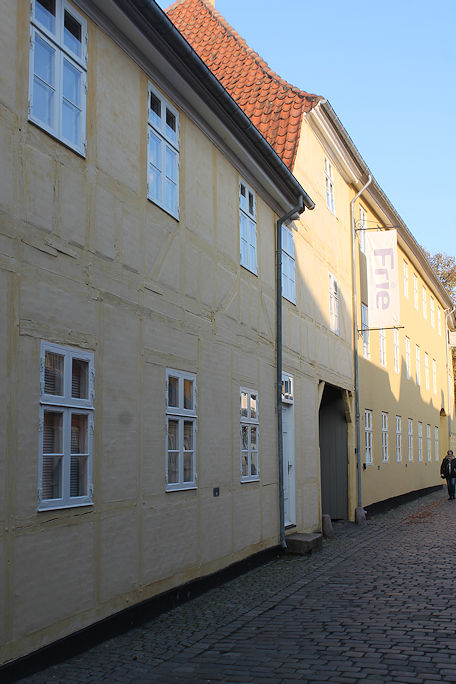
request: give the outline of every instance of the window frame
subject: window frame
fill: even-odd
[[[426,390],[429,390],[430,388],[429,366],[429,356],[427,352],[425,352],[424,357],[424,366],[425,382],[425,386]]]
[[[164,211],[177,220],[180,218],[180,203],[179,199],[180,187],[180,119],[178,110],[149,80],[148,85],[147,134],[147,198],[154,204],[158,206]],[[151,152],[151,139],[153,135],[160,143],[160,167],[153,163]],[[175,206],[168,205],[166,199],[166,186],[168,178],[175,186]],[[159,197],[152,191],[153,185],[151,181],[151,167],[158,169],[160,173],[159,190]],[[174,155],[175,165],[175,182],[167,173],[167,154],[168,150]],[[168,134],[167,115],[168,110],[174,116],[176,125],[175,135]],[[151,107],[152,94],[160,103],[160,116],[158,120]]]
[[[365,409],[364,413],[365,431],[365,462],[366,466],[373,465],[373,437],[372,416],[373,412],[369,409]]]
[[[393,332],[393,338],[394,360],[394,370],[396,374],[400,374],[400,347],[399,334],[399,330],[395,328]]]
[[[430,319],[431,327],[435,329],[435,303],[434,299],[431,295],[430,298]]]
[[[441,336],[441,311],[439,306],[437,307],[438,321],[438,335]]]
[[[286,226],[282,223],[282,266],[281,270],[282,278],[282,296],[293,304],[296,304],[296,261],[293,230],[290,226]]]
[[[402,459],[402,417],[397,415],[396,416],[396,461],[401,463]]]
[[[382,462],[387,463],[389,459],[388,431],[388,413],[383,411],[382,412]]]
[[[431,436],[431,428],[430,424],[427,424],[426,427],[427,450],[427,462],[430,462],[432,459],[432,453]]]
[[[257,233],[257,224],[256,195],[252,188],[241,178],[239,178],[239,231],[240,263],[241,266],[255,275],[258,275],[258,256]],[[246,257],[244,260],[242,247],[243,241],[246,246]],[[249,194],[252,194],[252,201],[253,211],[250,211],[250,202]],[[246,225],[245,234],[243,237],[243,225]],[[242,195],[242,187],[244,187],[246,194]],[[244,203],[242,197],[247,197]],[[254,259],[252,259],[252,249],[253,251]],[[254,239],[252,243],[252,234]],[[242,222],[245,218],[245,223]]]
[[[365,230],[367,226],[367,213],[363,206],[359,205],[359,247],[361,252],[365,255]]]
[[[416,347],[416,383],[419,388],[421,385],[421,351],[419,345],[415,345]]]
[[[240,390],[240,480],[241,483],[256,482],[260,480],[259,460],[259,404],[258,391],[254,389],[241,386]],[[247,427],[248,440],[247,449],[243,449],[242,433],[243,427]],[[242,395],[247,394],[247,416],[242,416]],[[251,448],[251,430],[256,429],[256,450]],[[247,457],[248,475],[243,475],[243,453],[247,453]],[[256,416],[252,417],[251,413],[252,409],[252,405],[251,400],[252,396],[256,396]],[[257,473],[252,474],[252,454],[256,454],[254,465]]]
[[[85,158],[87,149],[86,132],[86,116],[87,69],[88,53],[87,48],[88,36],[86,19],[65,0],[56,0],[55,31],[53,32],[39,21],[35,13],[37,0],[31,0],[30,27],[29,75],[28,90],[28,120],[68,147]],[[53,111],[54,125],[50,125],[38,117],[34,108],[35,53],[37,38],[53,50],[54,80],[54,85],[52,89],[54,94]],[[80,133],[78,143],[64,136],[63,129],[63,103],[65,99],[64,93],[63,70],[64,59],[80,74],[80,82],[78,92],[80,99],[80,108],[72,102],[72,106],[80,110]],[[81,56],[77,55],[65,42],[65,12],[72,16],[81,27]]]
[[[294,402],[294,377],[288,373],[284,372],[282,374],[282,393],[281,391],[282,399],[282,403],[293,404]]]
[[[361,332],[363,343],[363,356],[368,359],[370,359],[370,338],[368,318],[368,305],[361,303]]]
[[[40,349],[40,389],[39,434],[38,483],[38,511],[53,510],[93,505],[93,450],[95,379],[94,356],[93,352],[66,345],[57,344],[41,340]],[[62,470],[61,479],[61,496],[53,498],[43,498],[43,488],[44,456],[53,454],[44,453],[45,413],[56,413],[62,415],[62,453],[57,454],[61,457]],[[71,458],[73,454],[71,450],[72,417],[76,415],[87,415],[87,453],[81,454],[87,457],[86,487],[87,493],[83,495],[71,496]],[[63,395],[50,394],[45,392],[46,351],[63,357]],[[87,363],[87,398],[77,398],[72,396],[72,368],[74,359]]]
[[[406,362],[406,375],[407,379],[411,379],[411,341],[409,337],[405,335],[405,340]]]
[[[436,360],[432,358],[432,365],[433,385],[433,393],[437,395],[437,371]]]
[[[427,292],[425,286],[422,286],[422,300],[423,314],[423,318],[427,320]]]
[[[405,260],[403,260],[403,284],[404,296],[407,300],[408,298],[409,293],[408,280],[408,262]]]
[[[327,207],[331,212],[334,216],[336,214],[335,209],[335,195],[334,174],[334,170],[333,166],[326,155],[324,155],[324,162],[325,184],[326,203]]]
[[[434,426],[434,455],[435,461],[439,461],[439,428],[436,426]]]
[[[166,406],[165,463],[165,491],[170,492],[197,489],[197,422],[198,418],[197,411],[197,377],[196,373],[167,368],[165,388]],[[169,452],[177,453],[178,457],[177,469],[178,473],[178,481],[169,483]],[[169,405],[169,381],[170,377],[178,379],[178,406]],[[184,454],[187,451],[193,452],[192,472],[193,476],[192,480],[184,481]],[[175,421],[178,425],[178,441],[177,448],[169,449],[169,421]],[[184,408],[185,391],[184,386],[185,380],[193,382],[192,400],[193,408],[189,409]],[[185,449],[185,422],[192,422],[192,433],[193,449]]]
[[[413,420],[412,418],[408,418],[408,460],[409,462],[413,462]]]
[[[417,433],[418,443],[418,461],[421,462],[423,461],[423,425],[422,421],[418,421]]]
[[[418,296],[418,278],[416,274],[414,272],[413,277],[413,283],[414,303],[415,308],[418,312],[419,307]]]
[[[339,314],[339,290],[336,278],[330,271],[328,275],[329,309],[329,326],[331,331],[337,335],[340,335]]]
[[[379,329],[379,349],[380,365],[385,368],[387,367],[387,363],[386,342],[386,332],[384,328]]]

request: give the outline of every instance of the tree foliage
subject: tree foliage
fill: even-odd
[[[456,258],[439,252],[433,255],[426,251],[424,251],[435,273],[453,301],[456,303]]]

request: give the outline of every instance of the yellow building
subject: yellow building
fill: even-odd
[[[259,55],[255,53],[217,11],[212,0],[179,0],[166,10],[170,18],[316,201],[316,211],[301,216],[294,238],[298,271],[295,300],[291,304],[284,300],[283,316],[290,323],[284,342],[284,368],[296,373],[302,389],[295,401],[294,428],[297,436],[295,450],[298,494],[317,499],[316,507],[335,518],[354,517],[355,509],[441,484],[438,464],[450,442],[448,415],[454,415],[453,393],[448,382],[446,323],[454,327],[454,316],[447,316],[452,302],[433,273],[417,243],[381,189],[330,104],[324,98],[298,90],[274,73]],[[363,246],[367,229],[380,227],[397,229],[399,269],[407,262],[410,294],[401,293],[401,325],[395,330],[359,332],[368,325],[366,267]],[[407,379],[406,340],[410,347],[411,376]],[[416,276],[419,310],[414,307],[412,287]],[[297,526],[304,528],[314,520],[297,517]],[[408,428],[412,430],[410,461],[408,451]],[[422,375],[418,385],[415,360]],[[287,430],[284,436],[284,450],[290,437]]]
[[[109,1],[21,0],[0,5],[0,318],[1,455],[0,460],[0,663],[8,662],[155,596],[278,545],[279,537],[279,496],[276,413],[275,234],[278,218],[314,204],[284,164],[154,3]],[[313,529],[319,527],[319,510],[313,506]]]

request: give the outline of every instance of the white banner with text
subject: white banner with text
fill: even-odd
[[[400,309],[397,252],[397,234],[395,229],[381,231],[366,231],[366,247],[368,294],[368,316],[369,328],[380,328],[395,327],[400,325]]]

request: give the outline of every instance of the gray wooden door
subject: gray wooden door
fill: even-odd
[[[319,419],[320,452],[321,468],[321,482],[322,514],[329,514],[332,519],[347,519],[348,497],[348,466],[347,427],[344,404],[341,389],[326,384],[320,406]]]

